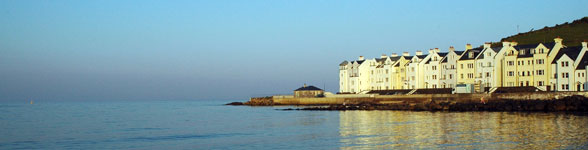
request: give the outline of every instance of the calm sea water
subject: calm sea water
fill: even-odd
[[[274,110],[282,107],[223,106],[224,101],[151,101],[149,102],[38,102],[34,104],[18,103],[0,103],[0,149],[364,149],[535,149],[588,149],[588,116],[575,114],[551,113],[474,112],[460,112],[456,113],[440,112],[376,111],[282,111]]]

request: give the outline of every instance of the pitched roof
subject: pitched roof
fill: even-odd
[[[453,51],[458,55],[462,55],[464,51]]]
[[[323,90],[314,86],[305,86],[301,87],[293,91],[308,91],[321,90],[321,91]]]
[[[543,45],[547,47],[547,48],[551,50],[555,45],[555,42],[550,42],[552,43],[544,43]]]
[[[497,53],[503,48],[501,47],[491,47],[492,50]]]
[[[575,47],[565,47],[560,49],[558,53],[554,58],[555,61],[552,62],[552,64],[554,64],[565,54],[571,58],[573,60],[575,60],[579,54],[581,49],[580,45]]]
[[[359,64],[363,64],[361,63],[365,62],[365,60],[359,60],[354,62],[357,62]]]
[[[343,62],[338,65],[340,66],[344,66],[350,63],[347,61],[343,61]]]
[[[478,56],[481,51],[482,48],[473,48],[475,49],[470,49],[465,51],[464,53],[469,53],[470,51],[474,52],[474,56],[470,58],[468,54],[465,54],[461,56],[459,60],[472,60],[476,58],[476,56]]]
[[[397,56],[393,57],[390,57],[391,61],[395,61],[399,60],[402,56]]]
[[[577,67],[576,65],[576,70],[583,69],[587,68],[586,67],[587,64],[588,66],[588,53],[584,53],[584,56],[581,57],[580,60],[577,61],[580,61],[578,65]]]
[[[448,62],[447,57],[443,57],[441,60],[441,63],[445,63]]]
[[[440,57],[444,57],[449,53],[447,52],[443,53],[437,53]]]
[[[517,56],[517,58],[524,58],[533,57],[533,54],[531,52],[531,48],[520,48],[522,49],[517,49],[519,52]]]
[[[375,58],[376,62],[382,62],[386,60],[386,58]]]
[[[519,45],[513,47],[518,50],[521,49],[528,49],[535,48],[540,44],[538,43],[534,43],[536,44],[533,44]]]
[[[428,55],[417,55],[418,58],[422,59],[426,57]]]

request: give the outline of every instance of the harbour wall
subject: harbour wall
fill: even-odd
[[[437,110],[458,111],[588,111],[588,92],[530,92],[526,93],[504,93],[482,94],[424,94],[402,95],[374,95],[370,94],[358,95],[349,95],[345,94],[335,95],[329,95],[325,97],[299,98],[288,95],[256,98],[252,98],[244,105],[259,106],[286,105],[315,106],[315,107],[304,108],[304,110],[426,110],[433,111]]]
[[[573,95],[580,95],[588,98],[588,92],[528,92],[526,93],[503,93],[481,94],[425,94],[403,95],[374,95],[364,94],[360,95],[352,94],[345,94],[322,97],[301,98],[290,96],[277,96],[258,98],[251,98],[249,102],[255,102],[258,104],[283,105],[325,105],[348,104],[373,103],[382,104],[407,103],[422,103],[434,101],[452,102],[459,103],[470,103],[483,102],[481,101],[487,102],[501,100],[554,100]]]

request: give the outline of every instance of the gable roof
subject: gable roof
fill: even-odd
[[[555,61],[552,62],[552,64],[555,64],[564,54],[568,56],[573,60],[575,60],[579,54],[581,49],[580,45],[575,47],[567,47],[561,48],[557,55],[554,58]]]
[[[497,53],[503,48],[501,47],[491,47],[492,50]]]
[[[473,48],[475,49],[470,49],[465,51],[464,53],[465,54],[461,56],[460,59],[457,60],[472,60],[476,58],[479,54],[480,53],[482,48]],[[465,53],[469,53],[470,51],[474,52],[474,56],[471,58]]]
[[[588,66],[588,53],[584,53],[584,57],[583,55],[579,60],[576,60],[580,62],[579,63],[577,67],[576,65],[576,70],[583,69],[587,68],[586,67],[587,64]]]
[[[388,57],[392,60],[390,61],[395,61],[399,60],[402,56],[396,56],[394,57]]]
[[[365,62],[365,60],[359,60],[354,62],[357,62],[359,64],[363,64],[361,63]]]
[[[441,63],[445,63],[448,62],[447,57],[443,57],[441,60]]]
[[[436,53],[441,57],[445,57],[448,53],[449,52],[446,52],[442,53]]]
[[[521,49],[528,49],[535,48],[540,44],[538,43],[534,43],[536,44],[533,44],[519,45],[513,47],[518,50]]]
[[[462,55],[464,51],[453,51],[458,55]]]
[[[549,50],[553,49],[554,45],[555,47],[555,42],[550,42],[552,43],[544,43],[543,45],[549,49]]]
[[[522,49],[518,49],[518,53],[519,52],[517,56],[517,58],[524,58],[533,57],[533,54],[531,54],[531,48],[520,48]],[[521,53],[522,52],[524,53]]]
[[[304,87],[305,86],[301,87],[293,91],[310,91],[321,90],[321,91],[323,90],[314,86],[306,86]]]
[[[343,61],[343,62],[338,65],[340,66],[344,66],[350,63],[347,61]]]

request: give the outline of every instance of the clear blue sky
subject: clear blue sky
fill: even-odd
[[[517,24],[522,32],[571,21],[588,15],[588,1],[582,0],[556,1],[404,1],[280,1],[276,0],[262,1],[149,1],[145,0],[135,1],[57,1],[1,0],[0,5],[0,101],[55,100],[91,101],[96,100],[203,100],[208,99],[231,100],[245,100],[249,97],[276,94],[286,94],[306,83],[334,92],[338,90],[338,64],[344,60],[352,60],[361,55],[371,58],[386,54],[417,51],[438,47],[445,51],[452,45],[461,50],[467,42],[476,46],[488,41],[497,41],[501,38],[515,34]]]

